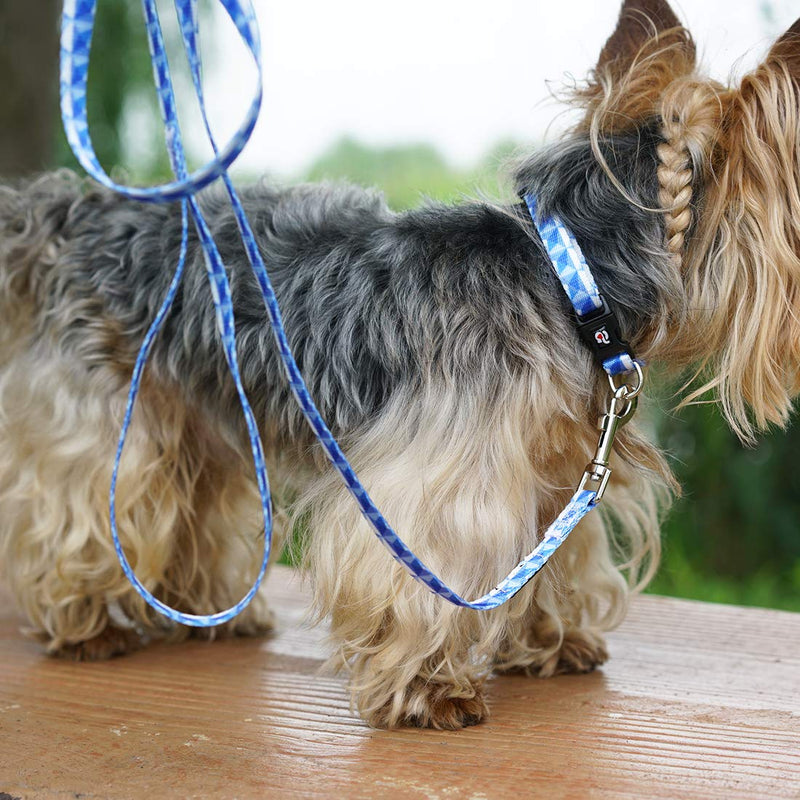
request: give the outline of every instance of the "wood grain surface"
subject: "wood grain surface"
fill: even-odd
[[[20,621],[4,597],[0,604],[0,800],[11,798],[403,798],[433,800],[515,798],[800,798],[800,615],[651,597],[638,598],[625,625],[609,637],[611,661],[598,673],[545,680],[498,676],[489,683],[490,721],[477,727],[453,733],[422,730],[376,731],[351,714],[343,679],[318,674],[325,654],[324,631],[303,626],[306,596],[292,571],[278,567],[270,578],[280,630],[270,639],[156,645],[130,656],[96,664],[78,664],[50,659],[18,632]]]

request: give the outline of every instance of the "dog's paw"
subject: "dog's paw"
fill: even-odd
[[[503,674],[521,674],[543,678],[546,678],[561,674],[577,674],[590,672],[607,661],[608,655],[604,641],[600,636],[588,631],[571,631],[566,633],[559,647],[541,646],[537,657],[526,663],[498,664],[494,671]]]
[[[75,661],[98,661],[133,652],[141,648],[144,643],[141,636],[135,631],[108,626],[98,635],[85,641],[74,643],[65,643],[48,649],[49,654],[57,657]]]
[[[380,728],[409,727],[431,728],[441,730],[457,730],[478,724],[488,717],[488,709],[484,699],[481,686],[475,685],[466,690],[449,684],[436,683],[417,678],[405,689],[402,703],[399,708],[390,700],[374,713],[366,715],[367,722],[374,727]]]
[[[595,634],[586,632],[567,633],[560,647],[535,668],[535,673],[538,677],[545,678],[560,674],[579,673],[586,673],[590,672],[607,661],[608,655],[603,639]]]

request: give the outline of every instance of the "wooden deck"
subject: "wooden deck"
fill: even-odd
[[[318,676],[324,632],[302,627],[305,597],[290,570],[280,567],[271,578],[281,632],[272,639],[162,645],[111,662],[81,665],[48,659],[17,632],[19,621],[8,610],[0,618],[0,800],[40,798],[404,798],[434,800],[513,798],[800,798],[800,615],[650,597],[637,599],[627,623],[610,637],[611,660],[601,672],[546,680],[506,677],[492,679],[488,695],[493,718],[483,725],[455,733],[413,730],[373,731],[350,713],[342,679]]]

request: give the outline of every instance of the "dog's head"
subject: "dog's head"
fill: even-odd
[[[584,114],[577,133],[587,139],[613,182],[614,166],[605,162],[603,142],[646,129],[657,132],[658,207],[671,269],[679,280],[683,310],[670,310],[668,326],[662,321],[655,356],[679,365],[699,364],[703,379],[690,398],[714,389],[733,428],[745,439],[770,423],[785,424],[791,410],[791,399],[800,392],[800,20],[775,42],[761,65],[734,86],[725,86],[698,73],[695,43],[665,0],[625,0],[617,25],[586,84],[576,94]]]

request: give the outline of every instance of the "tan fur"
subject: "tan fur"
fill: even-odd
[[[187,629],[170,627],[138,597],[119,569],[111,541],[108,519],[108,494],[112,459],[126,392],[115,377],[98,370],[90,376],[54,355],[46,341],[33,346],[0,371],[0,518],[4,524],[0,545],[0,563],[14,566],[4,576],[36,634],[47,642],[49,651],[73,654],[78,643],[86,656],[93,652],[83,643],[104,635],[109,622],[109,604],[116,604],[141,634],[183,638]],[[119,532],[127,555],[142,582],[166,600],[194,613],[207,613],[231,605],[246,591],[248,577],[258,563],[259,505],[248,467],[237,449],[195,424],[189,411],[146,390],[130,434],[119,477],[117,507]],[[270,619],[263,596],[259,596],[247,612],[231,624],[232,630],[251,632],[269,627]]]
[[[718,133],[722,109],[721,87],[712,82],[699,80],[691,75],[670,84],[661,96],[660,111],[666,141],[658,147],[658,154],[662,163],[658,170],[660,188],[659,201],[665,209],[666,244],[677,270],[682,269],[685,237],[692,220],[692,182],[697,171],[701,173],[712,145]]]
[[[719,99],[724,108],[719,134],[709,155],[710,168],[702,219],[685,260],[688,306],[692,311],[681,332],[680,341],[687,356],[710,353],[699,360],[709,377],[687,397],[689,402],[711,389],[718,393],[723,411],[734,429],[745,441],[752,441],[754,432],[771,424],[786,425],[794,397],[799,389],[797,366],[800,353],[800,190],[799,126],[798,75],[792,75],[784,61],[773,57],[742,81],[742,86]]]

